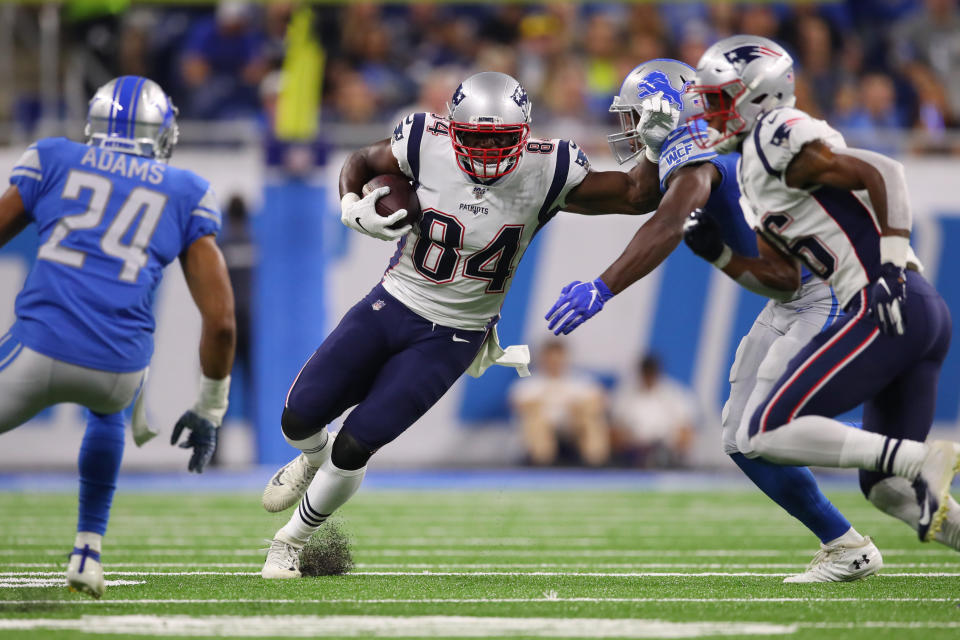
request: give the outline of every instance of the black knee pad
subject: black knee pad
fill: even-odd
[[[348,432],[342,430],[338,432],[334,442],[331,455],[331,462],[338,468],[344,470],[356,470],[365,466],[367,462],[374,452],[370,450],[359,442]]]
[[[325,424],[318,424],[304,419],[288,408],[285,407],[281,419],[281,426],[283,434],[291,440],[303,440],[320,432],[325,426]]]

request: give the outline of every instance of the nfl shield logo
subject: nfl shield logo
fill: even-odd
[[[386,306],[386,303],[382,300],[378,299],[372,304],[372,308],[374,311],[378,311],[382,309]]]
[[[473,189],[473,194],[476,199],[482,199],[486,193],[488,187],[482,186],[475,186]]]

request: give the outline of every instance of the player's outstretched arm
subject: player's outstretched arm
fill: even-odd
[[[339,186],[341,198],[341,220],[343,224],[361,233],[383,240],[392,241],[401,237],[410,231],[410,224],[396,230],[389,227],[406,216],[406,209],[400,209],[388,217],[380,217],[375,210],[376,200],[390,192],[388,187],[380,187],[361,197],[363,186],[377,175],[389,174],[406,177],[393,153],[389,139],[385,139],[353,152],[347,157],[341,170]]]
[[[234,297],[224,259],[211,234],[197,239],[181,257],[181,263],[190,292],[201,314],[202,324],[200,355],[202,373],[200,390],[195,405],[179,419],[172,432],[171,445],[176,443],[184,429],[190,429],[190,436],[179,446],[194,449],[188,465],[190,471],[201,472],[212,457],[217,443],[217,431],[226,412],[235,345]]]
[[[0,198],[0,249],[28,226],[30,220],[16,186],[11,185]]]
[[[689,212],[707,203],[714,183],[720,180],[720,174],[711,163],[680,167],[670,178],[669,187],[653,216],[642,225],[619,258],[596,279],[587,283],[575,281],[564,288],[559,298],[547,314],[548,326],[556,335],[567,334],[602,310],[606,301],[649,273],[674,250],[682,238],[684,222]]]
[[[822,185],[847,190],[867,189],[881,230],[880,247],[881,268],[879,277],[872,283],[869,297],[871,310],[883,332],[889,335],[903,335],[905,328],[901,307],[906,297],[906,281],[905,270],[911,252],[909,242],[912,225],[912,217],[902,165],[883,155],[860,149],[833,149],[821,141],[817,140],[804,145],[788,166],[785,175],[786,185],[798,188],[810,188]]]
[[[569,192],[563,210],[587,215],[610,214],[621,214],[636,215],[648,213],[656,208],[660,200],[659,179],[657,165],[643,158],[630,172],[612,171],[590,171],[579,185]]]
[[[682,239],[684,222],[691,211],[705,206],[710,196],[713,186],[721,180],[721,175],[714,165],[710,163],[687,165],[676,170],[670,178],[667,191],[653,216],[642,225],[619,258],[599,276],[615,296],[635,282],[648,274],[667,258]]]
[[[759,257],[751,258],[735,253],[723,241],[717,223],[702,211],[698,210],[691,213],[684,225],[684,240],[692,251],[718,268],[745,288],[756,293],[776,300],[787,301],[794,297],[801,284],[800,269],[796,259],[780,251],[757,234]]]

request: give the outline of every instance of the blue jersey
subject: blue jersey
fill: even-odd
[[[153,300],[163,269],[200,237],[219,232],[222,217],[209,183],[193,173],[146,158],[93,147],[60,138],[42,139],[27,149],[11,173],[10,183],[16,186],[28,214],[37,227],[40,244],[37,259],[16,302],[16,318],[12,336],[35,351],[72,364],[112,372],[132,372],[148,366],[153,350]]]
[[[735,253],[755,258],[758,254],[756,234],[746,221],[739,203],[740,193],[737,177],[737,166],[740,156],[736,153],[720,155],[712,151],[699,148],[694,142],[686,125],[682,125],[668,135],[662,146],[659,165],[660,189],[665,193],[668,179],[676,169],[689,164],[709,162],[715,166],[721,177],[720,183],[714,186],[704,209],[719,225],[725,242]]]

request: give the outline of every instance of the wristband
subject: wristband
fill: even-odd
[[[647,159],[651,162],[657,165],[659,164],[659,152],[655,151],[648,145],[646,145],[644,154]]]
[[[201,373],[201,379],[197,402],[193,407],[194,412],[219,427],[227,410],[231,377],[229,375],[221,380],[211,379]]]
[[[730,261],[732,257],[733,253],[729,246],[724,243],[722,251],[719,257],[710,264],[721,270],[725,268]]]
[[[910,254],[910,239],[902,236],[889,235],[885,235],[880,237],[880,253],[881,263],[892,263],[901,268],[906,266],[908,257]]]

